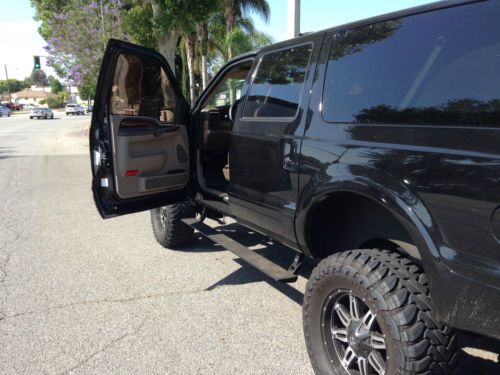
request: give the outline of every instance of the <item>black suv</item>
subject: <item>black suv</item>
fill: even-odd
[[[236,58],[221,69],[190,110],[165,59],[152,50],[114,40],[109,42],[101,69],[90,134],[92,189],[98,211],[106,218],[150,209],[155,237],[165,247],[182,246],[192,239],[194,228],[218,242],[276,280],[292,282],[303,256],[321,259],[308,281],[303,304],[304,332],[312,364],[317,374],[341,373],[358,374],[448,373],[455,359],[455,330],[464,330],[500,339],[500,106],[500,1],[489,1],[447,1],[361,21],[285,41]],[[298,251],[298,256],[287,271],[203,223],[204,219],[226,215]]]

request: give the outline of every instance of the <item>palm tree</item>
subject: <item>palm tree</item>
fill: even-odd
[[[200,21],[198,25],[198,36],[200,47],[201,63],[200,61],[201,66],[202,86],[202,90],[206,89],[208,82],[207,60],[209,35],[208,34],[208,22],[205,18],[204,20]]]
[[[267,0],[223,0],[226,29],[226,33],[229,37],[234,29],[237,18],[241,18],[249,12],[253,12],[259,15],[267,22],[270,16],[270,9]],[[227,54],[229,59],[233,58],[233,53],[231,44],[228,44]]]
[[[183,33],[182,37],[184,41],[185,45],[187,59],[187,63],[189,79],[189,97],[191,105],[193,105],[195,101],[196,95],[195,91],[194,70],[195,58],[196,34],[195,32],[187,31]]]

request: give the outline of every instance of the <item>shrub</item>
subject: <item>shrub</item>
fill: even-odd
[[[62,103],[60,99],[58,97],[52,96],[47,98],[47,101],[46,101],[50,109],[51,108],[60,108],[62,107]]]

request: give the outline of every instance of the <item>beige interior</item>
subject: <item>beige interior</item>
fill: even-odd
[[[185,126],[179,125],[176,131],[147,134],[147,131],[132,135],[132,133],[120,134],[119,125],[124,116],[118,115],[112,115],[111,120],[113,147],[114,152],[113,159],[115,171],[115,181],[117,194],[122,198],[138,197],[150,193],[179,189],[183,188],[187,183],[189,175],[189,147],[187,130]],[[136,176],[127,176],[126,171],[138,171]],[[162,124],[163,127],[174,126]]]

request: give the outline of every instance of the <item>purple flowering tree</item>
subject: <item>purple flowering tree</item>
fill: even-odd
[[[47,63],[54,68],[57,74],[66,80],[68,85],[81,87],[86,92],[92,92],[95,88],[98,72],[108,38],[129,39],[123,29],[122,15],[123,7],[121,0],[107,0],[83,2],[78,0],[70,0],[58,7],[54,6],[52,12],[43,11],[37,7],[36,1],[32,1],[37,10],[38,18],[42,20],[41,34],[47,41],[46,51],[48,56]]]

